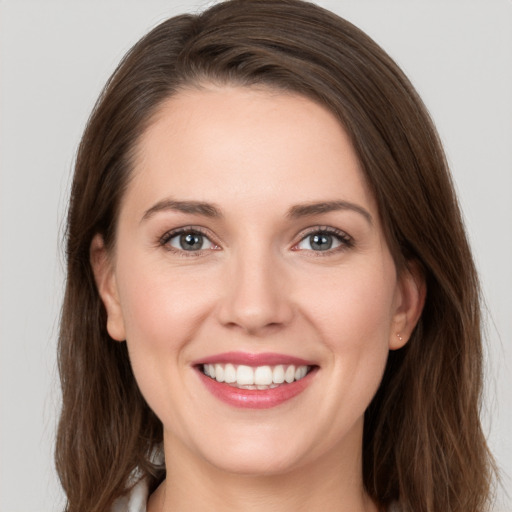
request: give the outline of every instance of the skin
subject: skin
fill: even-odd
[[[114,253],[108,254],[99,235],[92,241],[91,259],[100,293],[107,310],[109,335],[127,343],[134,372],[144,397],[163,423],[168,477],[150,499],[149,511],[229,510],[259,511],[377,511],[363,490],[361,464],[363,415],[379,385],[390,350],[404,346],[420,314],[425,288],[417,274],[405,270],[399,276],[383,234],[375,201],[369,191],[347,134],[331,113],[305,97],[263,89],[207,85],[181,92],[164,103],[139,141],[133,176],[122,202]],[[206,389],[192,361],[227,351],[278,352],[312,361],[319,367],[306,390],[287,402],[269,409],[240,409],[221,402]],[[179,237],[164,238],[170,230],[197,227],[206,235],[201,250],[185,252],[179,244]],[[219,217],[161,207],[164,201],[204,201],[218,208]],[[290,209],[299,205],[335,201],[349,203],[351,207],[290,217]],[[343,233],[328,251],[313,250],[309,236],[328,227]]]

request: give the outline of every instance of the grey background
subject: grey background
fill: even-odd
[[[60,403],[55,358],[58,318],[62,294],[64,261],[61,241],[72,163],[82,129],[102,85],[126,50],[154,25],[173,14],[197,10],[207,2],[179,0],[157,1],[70,0],[52,1],[5,0],[0,3],[0,441],[0,512],[29,512],[59,510],[63,499],[53,467],[53,438]],[[333,0],[318,2],[350,20],[374,37],[400,64],[416,86],[434,117],[447,151],[482,280],[487,307],[487,384],[484,420],[490,444],[503,471],[505,489],[512,490],[512,440],[512,319],[512,1],[504,0]],[[511,512],[512,507],[502,491],[495,510]]]

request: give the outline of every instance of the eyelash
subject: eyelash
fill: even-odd
[[[354,244],[353,238],[343,231],[329,226],[320,226],[308,230],[300,234],[300,240],[292,246],[291,250],[300,251],[296,247],[309,237],[316,235],[327,235],[336,238],[340,245],[332,249],[328,249],[324,251],[315,251],[311,249],[304,249],[316,256],[321,257],[352,248]],[[217,248],[219,247],[211,238],[211,236],[206,231],[199,227],[189,226],[169,231],[159,238],[158,244],[169,251],[184,257],[197,257],[201,255],[206,251],[215,250],[219,249],[202,249],[195,251],[188,251],[170,246],[169,243],[173,238],[184,234],[199,235],[205,238]]]
[[[169,243],[175,237],[186,234],[199,235],[210,241],[213,246],[219,247],[215,242],[211,240],[212,236],[200,227],[189,226],[166,232],[159,240],[159,245],[163,247],[168,251],[183,257],[197,257],[206,251],[204,250],[188,251],[172,247]],[[214,249],[206,249],[209,250],[216,250]]]
[[[300,250],[295,248],[309,237],[316,235],[327,235],[336,238],[340,245],[332,249],[328,249],[324,251],[315,251],[311,249],[307,251],[317,257],[322,257],[327,256],[352,248],[354,245],[354,239],[345,232],[336,228],[325,226],[319,226],[301,233],[299,242],[295,243],[291,250]]]

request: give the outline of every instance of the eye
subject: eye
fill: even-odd
[[[176,231],[168,233],[161,239],[161,244],[178,251],[195,252],[206,250],[213,250],[219,247],[211,241],[206,235],[196,230],[187,229],[176,232]]]
[[[305,250],[319,252],[331,251],[345,247],[349,247],[352,246],[352,239],[346,234],[339,230],[323,229],[308,234],[293,248],[297,250]]]

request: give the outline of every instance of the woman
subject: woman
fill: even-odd
[[[63,404],[57,444],[57,467],[68,498],[68,510],[140,510],[149,510],[301,510],[483,511],[488,505],[493,465],[480,427],[481,357],[478,283],[443,152],[427,112],[406,77],[374,42],[347,22],[314,5],[294,0],[235,0],[219,4],[197,16],[179,16],[162,23],[134,46],[111,78],[90,119],[78,153],[68,219],[68,279],[61,327],[60,352]]]

